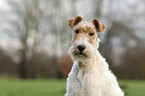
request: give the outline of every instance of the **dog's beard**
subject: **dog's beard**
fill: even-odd
[[[89,60],[93,57],[94,57],[94,56],[96,53],[97,48],[91,44],[87,44],[86,46],[86,50],[85,48],[84,52],[80,52],[77,50],[77,46],[71,46],[69,50],[69,55],[71,55],[72,59],[75,61],[83,62],[87,62]]]

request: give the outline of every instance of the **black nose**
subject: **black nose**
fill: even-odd
[[[77,46],[79,51],[82,52],[84,51],[85,47],[84,45],[79,45]]]

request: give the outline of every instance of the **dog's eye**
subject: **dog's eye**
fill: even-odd
[[[90,33],[90,36],[93,36],[94,34],[95,33]]]
[[[75,33],[78,34],[79,32],[79,30],[76,30]]]

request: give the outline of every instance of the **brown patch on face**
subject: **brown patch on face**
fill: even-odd
[[[76,40],[80,40],[82,38],[87,38],[91,44],[96,45],[96,41],[98,37],[97,34],[95,27],[92,23],[84,22],[79,23],[77,26],[76,25],[73,29],[73,35],[72,42],[73,44]]]

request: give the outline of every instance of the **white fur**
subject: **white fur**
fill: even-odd
[[[97,45],[98,46],[94,46],[86,41],[88,40],[82,39],[78,40],[80,41],[76,41],[75,45],[71,46],[69,52],[71,55],[74,62],[72,69],[68,76],[67,81],[67,87],[65,96],[124,96],[124,94],[120,88],[118,84],[117,80],[115,76],[109,69],[108,64],[103,57],[102,57],[97,48],[99,45],[99,39]],[[80,44],[84,44],[86,47],[86,53],[88,57],[79,56],[73,55],[74,50],[75,50],[77,45],[79,45]]]

